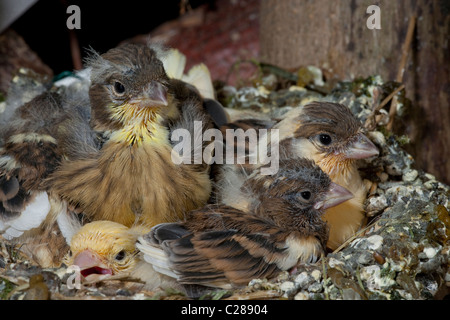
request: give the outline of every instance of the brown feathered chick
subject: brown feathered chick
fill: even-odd
[[[64,205],[57,199],[50,196],[44,182],[49,175],[57,169],[62,157],[62,153],[56,137],[56,128],[60,118],[64,115],[66,111],[63,106],[64,97],[58,91],[52,90],[43,93],[17,109],[6,126],[2,128],[1,136],[2,144],[0,150],[0,233],[5,239],[19,241],[21,250],[36,262],[44,266],[56,265],[67,249],[67,245],[59,232],[58,228],[53,226],[54,219],[63,209]],[[41,238],[35,239],[38,234]],[[42,226],[41,231],[37,228]]]
[[[351,112],[349,108],[341,104],[326,102],[314,102],[304,106],[296,108],[286,114],[285,118],[272,127],[280,130],[280,156],[297,157],[305,157],[314,160],[324,172],[328,174],[332,181],[346,188],[354,194],[354,198],[327,210],[323,217],[330,227],[330,234],[327,246],[331,249],[335,249],[356,232],[363,224],[365,220],[365,215],[363,211],[363,204],[366,198],[367,191],[358,170],[357,160],[367,158],[378,155],[379,151],[371,141],[363,134],[361,125]]]
[[[366,198],[367,191],[358,171],[358,160],[378,155],[378,150],[370,140],[363,134],[361,124],[346,106],[340,104],[328,102],[314,102],[293,109],[276,122],[254,119],[243,119],[223,126],[222,131],[229,128],[256,129],[279,129],[279,154],[281,158],[304,158],[312,159],[336,183],[345,187],[354,194],[354,198],[338,206],[328,209],[323,217],[330,227],[330,234],[327,246],[333,251],[355,233],[365,223],[365,215],[363,211],[363,204]],[[249,202],[227,186],[229,180],[242,180],[244,175],[252,170],[256,166],[247,163],[243,165],[224,166],[219,176],[218,191],[215,196],[218,201],[239,208],[246,208]],[[257,150],[252,151],[248,143],[244,147],[247,154],[261,150],[261,144]],[[264,140],[260,140],[259,144],[267,142]]]
[[[1,129],[0,144],[0,234],[7,239],[14,239],[30,247],[29,253],[43,266],[51,266],[60,264],[60,253],[66,245],[63,237],[60,242],[60,228],[65,238],[69,241],[78,224],[66,207],[84,215],[84,221],[103,219],[115,220],[128,225],[137,223],[149,226],[161,222],[178,220],[184,212],[201,206],[207,201],[210,192],[209,167],[203,163],[176,165],[171,158],[172,145],[171,134],[175,129],[182,129],[194,136],[194,121],[201,121],[201,132],[213,125],[205,110],[205,101],[193,86],[179,80],[167,78],[159,56],[171,56],[159,48],[155,50],[146,46],[127,45],[111,50],[102,56],[94,54],[85,73],[90,74],[90,80],[78,79],[70,87],[52,88],[16,110],[8,125]],[[50,244],[51,238],[60,243],[56,247]],[[222,107],[216,103],[216,111]]]
[[[143,253],[145,258],[157,271],[175,279],[181,284],[225,288],[247,284],[253,278],[272,278],[283,270],[289,270],[301,262],[315,262],[323,251],[327,238],[327,225],[320,217],[325,209],[353,197],[349,191],[331,182],[328,176],[310,160],[302,159],[289,159],[280,161],[280,170],[274,175],[261,175],[258,168],[242,185],[241,190],[248,198],[250,203],[249,213],[224,205],[209,205],[201,209],[190,212],[184,222],[160,224],[153,228],[151,232],[140,238],[137,246]]]
[[[200,207],[208,200],[211,188],[209,176],[209,166],[203,163],[197,164],[177,164],[172,161],[172,147],[171,134],[173,130],[181,128],[187,130],[194,136],[194,121],[202,121],[202,131],[212,126],[211,118],[204,112],[201,97],[194,87],[178,80],[168,78],[155,50],[147,46],[135,45],[125,45],[110,50],[101,56],[96,55],[90,59],[89,65],[92,69],[89,93],[92,112],[91,127],[103,137],[103,143],[100,149],[74,145],[65,147],[71,150],[72,157],[64,161],[48,182],[52,192],[57,194],[86,215],[89,220],[112,220],[130,227],[136,223],[151,226],[163,222],[175,221],[183,217],[184,212]],[[66,135],[75,130],[73,125]]]

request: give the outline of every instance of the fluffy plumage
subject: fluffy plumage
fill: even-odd
[[[21,250],[38,263],[46,266],[58,264],[67,246],[63,238],[59,239],[57,235],[61,236],[60,232],[54,224],[57,215],[64,211],[65,205],[57,198],[49,194],[44,182],[51,173],[55,171],[62,158],[63,153],[57,139],[57,127],[61,118],[67,111],[64,106],[64,99],[73,93],[72,91],[62,94],[56,90],[50,90],[41,94],[22,106],[16,109],[8,125],[2,128],[2,144],[0,151],[0,235],[9,240],[18,241],[21,245]]]
[[[354,234],[365,222],[365,215],[363,211],[363,204],[366,198],[367,190],[358,171],[357,160],[379,155],[379,151],[375,146],[364,134],[360,123],[346,106],[334,103],[324,102],[315,102],[300,108],[295,109],[274,127],[280,129],[281,152],[284,152],[290,156],[305,157],[312,159],[329,175],[333,182],[343,186],[353,193],[355,197],[338,206],[328,209],[322,218],[330,225],[330,234],[327,246],[333,250]]]
[[[106,137],[100,150],[93,149],[75,160],[67,159],[50,178],[49,183],[51,190],[78,208],[91,220],[111,220],[130,226],[136,223],[152,226],[158,223],[178,220],[183,217],[184,212],[200,207],[208,200],[211,188],[209,176],[209,166],[205,164],[175,164],[171,159],[172,143],[169,136],[175,127],[189,130],[194,137],[193,121],[202,121],[204,131],[212,126],[212,121],[203,109],[201,97],[194,88],[178,80],[168,78],[161,62],[154,51],[146,46],[127,45],[110,50],[106,54],[94,58],[89,64],[92,68],[89,94],[92,108],[92,127]]]
[[[240,187],[241,192],[249,198],[251,205],[246,212],[224,205],[209,205],[189,213],[183,222],[158,224],[150,233],[144,235],[145,229],[138,227],[129,228],[111,221],[97,221],[84,225],[71,239],[71,253],[65,257],[65,264],[78,266],[85,281],[98,281],[110,276],[129,276],[144,280],[148,289],[160,287],[183,285],[189,294],[196,294],[195,285],[226,288],[245,284],[253,278],[273,277],[282,270],[288,270],[300,263],[315,261],[323,251],[327,236],[327,225],[320,217],[325,209],[346,200],[352,196],[347,190],[332,183],[328,177],[312,161],[303,159],[282,160],[280,172],[272,176],[263,176],[257,169]],[[136,246],[141,252],[136,255]]]
[[[335,249],[351,236],[364,224],[365,218],[363,210],[363,205],[367,192],[358,170],[357,160],[378,155],[378,150],[374,145],[362,132],[362,126],[347,107],[339,104],[327,102],[314,102],[307,105],[297,107],[289,112],[275,124],[268,122],[256,122],[256,128],[266,127],[279,130],[279,145],[281,158],[292,157],[312,159],[323,171],[329,175],[332,181],[348,189],[354,194],[354,198],[326,211],[323,218],[330,225],[330,234],[327,246],[331,249]],[[229,179],[238,179],[243,170],[237,167],[228,168],[222,173],[219,184],[226,184]],[[229,205],[233,205],[232,197],[229,196],[234,192],[228,188],[221,188],[217,197],[221,201]],[[246,119],[241,121],[246,126],[252,127],[255,121]],[[246,165],[246,172],[251,171],[252,166]],[[240,205],[246,205],[245,199],[241,199]],[[239,122],[234,125],[243,126]],[[230,127],[230,123],[224,127]]]
[[[142,259],[141,254],[135,245],[138,237],[144,235],[147,230],[139,226],[129,228],[121,224],[107,220],[90,222],[79,228],[70,241],[70,251],[64,256],[63,261],[67,266],[75,266],[79,267],[82,283],[92,283],[104,280],[111,277],[122,278],[131,278],[140,280],[147,284],[146,286],[151,289],[168,286],[172,287],[178,285],[166,277],[155,272],[151,264]]]
[[[201,131],[214,126],[214,122],[205,110],[206,101],[195,87],[180,80],[168,77],[159,57],[171,55],[160,48],[156,50],[148,46],[134,45],[125,45],[113,49],[102,55],[93,53],[87,64],[89,79],[76,80],[70,87],[55,87],[43,93],[16,110],[9,125],[2,130],[2,145],[0,151],[0,233],[16,235],[34,229],[23,236],[34,236],[41,230],[61,229],[68,240],[77,226],[75,213],[80,213],[84,222],[96,220],[113,220],[129,226],[139,224],[149,227],[158,223],[179,220],[185,212],[203,206],[209,198],[211,187],[208,164],[202,163],[177,165],[171,159],[172,148],[171,133],[176,129],[185,129],[194,137],[194,121],[202,121]],[[220,111],[220,104],[212,102],[215,108]],[[38,212],[31,216],[26,212]],[[47,196],[48,204],[42,201]],[[191,150],[193,155],[199,150]]]
[[[253,278],[271,278],[281,271],[291,269],[299,263],[316,261],[323,251],[327,238],[328,232],[326,224],[321,218],[324,209],[342,202],[352,197],[351,193],[331,181],[312,161],[303,159],[281,160],[279,172],[271,176],[261,175],[258,168],[240,187],[241,192],[249,199],[248,212],[224,205],[209,205],[201,209],[190,212],[184,222],[160,224],[153,228],[151,232],[140,238],[137,247],[144,253],[144,259],[154,266],[155,270],[175,279],[181,284],[225,288],[247,284]]]
[[[116,274],[127,275],[136,268],[137,263],[139,263],[135,246],[135,242],[140,234],[138,229],[131,229],[121,224],[110,221],[97,221],[84,225],[72,238],[70,244],[70,251],[64,258],[64,263],[68,266],[77,265],[80,269],[81,275],[88,281],[96,281],[101,280],[107,276]]]

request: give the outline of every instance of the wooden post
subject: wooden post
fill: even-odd
[[[285,68],[296,68],[300,66],[313,65],[320,67],[328,79],[334,77],[341,80],[346,80],[378,74],[386,81],[396,80],[398,69],[402,62],[402,48],[406,38],[410,18],[416,16],[415,26],[403,73],[403,82],[406,88],[406,96],[412,100],[413,105],[409,115],[394,123],[393,130],[398,134],[407,134],[411,140],[411,144],[405,148],[415,157],[417,167],[433,174],[442,182],[450,183],[450,162],[448,158],[450,151],[450,51],[449,47],[450,15],[450,5],[449,1],[431,0],[404,0],[398,1],[376,0],[313,0],[262,0],[260,11],[260,47],[262,60]],[[369,29],[366,24],[367,20],[371,15],[365,12],[370,5],[377,5],[381,10],[381,29]]]

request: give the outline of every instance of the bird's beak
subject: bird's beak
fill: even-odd
[[[167,88],[158,81],[152,81],[145,89],[142,95],[137,98],[133,98],[128,102],[132,105],[136,106],[140,108],[151,107],[168,106],[167,95]]]
[[[79,267],[82,277],[88,282],[96,282],[104,279],[112,275],[113,271],[104,264],[100,256],[94,252],[88,249],[86,249],[78,254],[75,258],[73,264]]]
[[[318,210],[320,209],[324,209],[324,210],[337,205],[354,197],[354,195],[349,191],[345,188],[339,185],[332,182],[330,185],[330,188],[326,194],[324,200],[317,202],[314,206],[314,208]]]
[[[344,153],[347,159],[363,159],[379,155],[379,151],[377,148],[364,134],[360,133],[357,138],[349,147]]]

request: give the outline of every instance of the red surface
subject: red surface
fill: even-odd
[[[187,59],[186,71],[193,65],[203,62],[208,66],[213,79],[225,80],[230,69],[235,62],[247,59],[258,58],[259,52],[259,6],[260,0],[217,0],[215,8],[199,7],[195,10],[204,10],[203,18],[192,26],[181,22],[182,18],[163,27],[158,28],[149,36],[163,38],[168,46],[177,48],[186,55]],[[230,78],[229,83],[234,84],[234,79]]]

